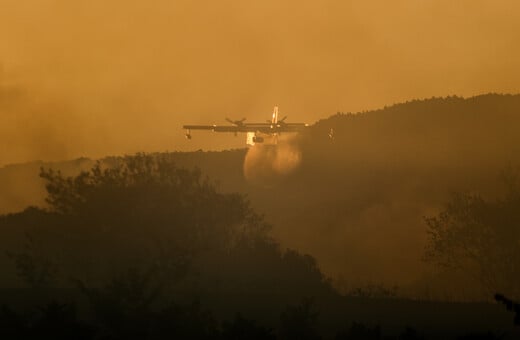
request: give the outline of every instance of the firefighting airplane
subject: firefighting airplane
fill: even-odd
[[[192,139],[191,130],[210,130],[214,132],[230,132],[235,134],[244,132],[247,133],[246,143],[249,145],[253,145],[256,143],[263,143],[268,139],[271,143],[269,144],[277,144],[278,137],[281,133],[290,132],[301,132],[309,125],[305,123],[285,123],[286,116],[281,119],[278,119],[278,108],[276,105],[273,110],[272,119],[264,123],[244,123],[245,118],[234,121],[228,118],[225,120],[233,125],[225,125],[221,126],[217,125],[184,125],[183,127],[186,131],[185,138]]]

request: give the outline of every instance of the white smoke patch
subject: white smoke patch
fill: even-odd
[[[272,144],[267,138],[265,143],[256,144],[249,149],[245,157],[244,164],[244,173],[245,177],[248,181],[266,185],[277,181],[289,175],[297,169],[301,162],[302,156],[297,138],[289,135],[283,135],[278,137],[278,144]]]

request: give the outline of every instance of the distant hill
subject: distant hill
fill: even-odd
[[[492,196],[501,192],[499,173],[508,165],[518,166],[520,162],[520,95],[488,94],[469,98],[453,97],[416,100],[369,112],[337,114],[314,124],[308,132],[291,142],[291,148],[296,148],[301,159],[301,167],[282,177],[269,173],[258,181],[248,182],[242,173],[246,149],[215,152],[174,153],[179,165],[189,167],[197,166],[224,191],[236,191],[247,194],[254,207],[274,225],[273,234],[283,245],[309,253],[316,257],[324,271],[331,276],[344,276],[346,289],[370,282],[415,287],[414,282],[423,281],[421,289],[425,289],[424,277],[430,270],[420,261],[427,234],[423,217],[437,213],[454,191],[472,191]],[[93,160],[82,159],[63,163],[32,163],[8,166],[0,169],[0,212],[4,213],[23,209],[27,205],[43,205],[44,188],[37,174],[40,166],[61,168],[65,173],[73,173],[92,166]],[[273,149],[259,145],[255,150],[271,155]],[[458,283],[450,279],[446,289]],[[253,163],[263,172],[262,163]],[[333,138],[328,137],[332,128]]]

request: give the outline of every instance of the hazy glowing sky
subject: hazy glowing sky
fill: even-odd
[[[313,122],[339,111],[361,111],[411,99],[454,94],[468,96],[488,92],[520,92],[520,0],[400,0],[396,1],[300,0],[156,0],[152,1],[106,0],[0,0],[0,164],[38,159],[57,159],[150,151],[208,149],[243,146],[246,139],[197,133],[191,142],[184,140],[180,126],[184,123],[221,123],[225,116],[263,121],[269,117],[272,106],[279,105],[282,115],[289,114],[289,120]]]

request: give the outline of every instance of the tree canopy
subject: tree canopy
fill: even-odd
[[[456,194],[443,211],[437,216],[426,219],[429,235],[429,242],[426,252],[426,259],[443,266],[457,267],[474,275],[490,293],[500,292],[516,298],[520,297],[520,288],[518,284],[520,277],[520,192],[514,181],[509,181],[507,194],[503,197],[493,200],[486,199],[477,194]]]

